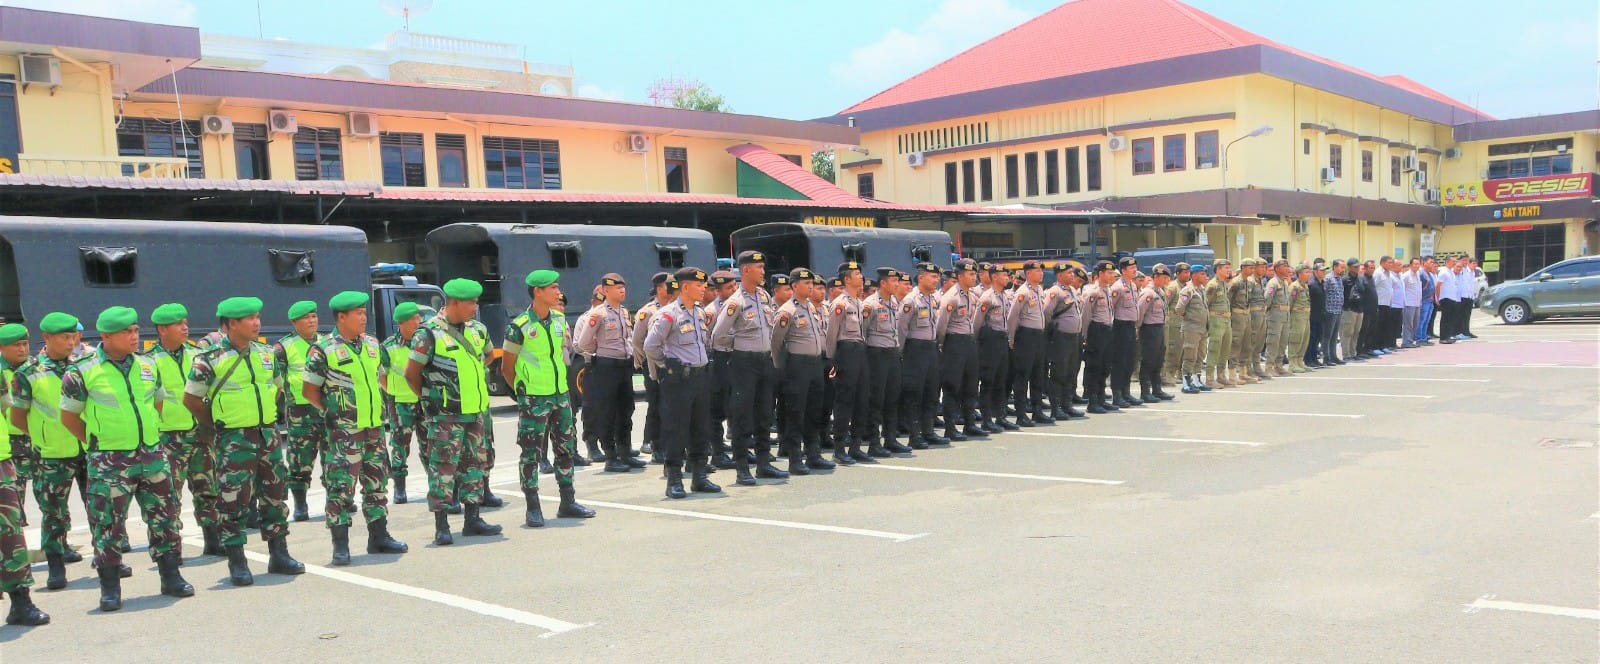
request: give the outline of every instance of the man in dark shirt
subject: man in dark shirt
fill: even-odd
[[[1313,277],[1308,284],[1309,299],[1311,307],[1309,338],[1309,343],[1303,360],[1306,365],[1313,367],[1323,366],[1322,358],[1326,356],[1319,343],[1325,336],[1324,324],[1326,316],[1326,292],[1322,281],[1326,274],[1326,266],[1321,258],[1317,258],[1312,265]]]
[[[1358,344],[1358,350],[1361,355],[1370,359],[1379,356],[1373,350],[1377,348],[1377,339],[1380,322],[1378,318],[1380,305],[1374,280],[1375,263],[1369,260],[1364,263],[1360,283],[1363,316]]]
[[[1348,268],[1343,283],[1345,294],[1344,313],[1341,320],[1341,341],[1340,355],[1344,360],[1364,361],[1359,349],[1360,332],[1364,316],[1363,291],[1360,278],[1361,266],[1359,259],[1351,258],[1347,264]]]

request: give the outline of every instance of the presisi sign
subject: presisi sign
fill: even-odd
[[[1585,197],[1590,196],[1593,189],[1593,173],[1582,173],[1485,180],[1480,182],[1447,186],[1441,192],[1442,203],[1447,206],[1457,206],[1483,204],[1499,204],[1554,200]]]

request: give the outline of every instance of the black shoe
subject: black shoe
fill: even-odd
[[[667,485],[665,494],[668,499],[683,499],[687,495],[684,489],[682,481],[682,469],[674,466],[668,466],[665,470]]]
[[[41,626],[50,623],[50,617],[33,604],[30,596],[29,589],[24,587],[11,591],[8,595],[11,603],[11,607],[5,619],[5,624],[23,626]]]
[[[434,512],[435,524],[436,529],[434,542],[436,546],[445,546],[453,544],[453,538],[448,520],[449,513],[445,511]]]
[[[925,450],[929,449],[929,444],[923,436],[911,436],[908,440],[907,445],[912,451],[921,450]]]
[[[1016,431],[1022,428],[1020,425],[1004,418],[1000,418],[996,423],[1003,431]]]
[[[253,576],[249,569],[247,560],[244,554],[242,546],[227,546],[225,550],[228,561],[229,576],[231,584],[235,586],[248,586],[253,584]]]
[[[602,471],[606,473],[627,473],[633,471],[634,465],[622,460],[613,458],[606,461]]]
[[[875,443],[870,445],[867,451],[868,456],[874,458],[891,458],[894,456],[892,452],[884,446]],[[894,444],[891,438],[891,444]]]
[[[1072,419],[1081,419],[1086,417],[1086,413],[1084,411],[1068,406],[1065,413]]]
[[[1053,425],[1057,419],[1042,411],[1035,411],[1031,416],[1036,425]]]
[[[1131,407],[1131,404],[1127,401],[1119,394],[1116,394],[1109,404],[1114,410],[1118,409]]]
[[[479,503],[480,507],[498,508],[504,506],[504,501],[485,487]]]
[[[755,472],[757,478],[772,479],[789,479],[789,473],[779,469],[774,466],[771,459],[757,460]]]
[[[393,501],[396,504],[408,504],[408,496],[406,490],[406,481],[404,477],[393,477],[394,486]]]
[[[814,471],[817,470],[832,470],[836,468],[837,464],[817,454],[818,455],[808,455],[805,461],[807,467]]]
[[[273,574],[296,575],[302,574],[306,571],[304,565],[289,555],[284,534],[269,540],[269,551],[268,572]]]
[[[655,450],[654,441],[650,440],[646,440],[642,442],[639,454],[635,454],[636,457],[640,454],[655,454]],[[655,462],[659,464],[659,461]]]
[[[1135,407],[1143,406],[1146,400],[1144,399],[1134,397],[1130,392],[1124,392],[1123,397],[1123,401],[1127,403],[1128,406]]]
[[[991,421],[986,423],[985,423],[983,427],[986,432],[993,434],[997,434],[1004,433],[1006,430],[1004,426],[999,423],[999,421]]]
[[[304,488],[292,488],[291,492],[293,500],[293,521],[298,522],[304,522],[309,520],[308,508],[306,495],[308,491]]]
[[[624,463],[625,463],[632,468],[637,469],[645,468],[648,464],[645,460],[632,456],[624,458]]]
[[[1017,428],[1033,428],[1037,425],[1030,416],[1023,414],[1017,414],[1015,422],[1013,426]]]
[[[368,536],[368,542],[366,550],[368,554],[403,554],[408,552],[409,548],[406,544],[395,539],[390,534],[387,527],[387,517],[373,521],[367,524]]]
[[[114,568],[100,568],[98,572],[101,594],[99,602],[99,610],[103,612],[115,611],[121,609],[121,596],[120,577]]]
[[[181,557],[177,551],[170,551],[156,560],[160,579],[160,593],[168,596],[181,598],[194,596],[194,588],[180,574]]]
[[[572,455],[572,465],[575,467],[586,467],[593,463],[588,457],[583,454],[580,453]]]
[[[132,568],[126,564],[119,564],[116,568],[119,578],[130,578],[132,575]]]
[[[1085,398],[1080,396],[1075,395],[1070,398],[1070,403],[1074,405],[1088,405],[1089,401]]]
[[[463,536],[491,536],[501,534],[502,530],[501,526],[487,523],[481,518],[480,506],[472,504],[464,504],[465,516],[464,515]]]
[[[1156,387],[1151,393],[1157,400],[1164,401],[1170,401],[1175,399],[1175,396],[1166,392],[1159,387]]]
[[[697,493],[719,493],[722,491],[721,487],[710,481],[705,463],[701,462],[692,475],[690,490]]]
[[[741,458],[736,464],[736,484],[740,486],[756,486],[758,483],[750,471],[749,464],[743,459],[741,454]]]
[[[62,555],[64,562],[68,564],[75,564],[83,561],[83,555],[69,547]]]
[[[1087,413],[1094,414],[1105,414],[1111,412],[1106,406],[1097,401],[1087,404]]]
[[[850,457],[858,463],[861,464],[875,464],[879,462],[874,457],[863,451],[856,449],[849,453]]]
[[[853,466],[857,464],[851,457],[846,449],[841,448],[835,450],[833,457],[833,461],[836,466]]]
[[[523,490],[525,501],[525,526],[529,528],[540,528],[545,525],[545,521],[537,489],[525,489]]]
[[[962,433],[969,438],[987,438],[990,433],[986,430],[972,425],[968,425],[962,429]]]
[[[812,473],[804,460],[798,457],[792,457],[788,463],[788,473],[792,476],[807,476]]]
[[[541,458],[539,462],[539,473],[545,475],[554,474],[554,468],[547,459]]]
[[[960,432],[955,430],[952,428],[946,428],[943,438],[951,442],[962,442],[968,440],[968,438]]]
[[[931,446],[941,446],[950,445],[952,441],[950,438],[933,434],[925,434],[924,439],[927,444]]]
[[[661,452],[658,448],[657,450],[651,452],[650,463],[658,464],[664,464],[665,462]]]
[[[909,454],[913,451],[911,447],[900,443],[896,440],[891,438],[886,443],[884,447],[891,455],[896,454]]]
[[[46,554],[48,570],[46,587],[51,590],[59,590],[65,588],[68,584],[65,573],[65,563],[62,554]]]
[[[576,502],[575,497],[575,488],[571,485],[559,485],[558,489],[560,497],[556,518],[591,518],[595,516],[595,512],[591,509]]]
[[[588,461],[595,463],[600,463],[607,460],[608,455],[601,451],[597,441],[587,441],[586,446],[588,454]]]
[[[330,530],[332,542],[332,551],[331,566],[348,566],[351,562],[349,550],[348,537],[349,526],[332,526]]]
[[[728,453],[724,452],[718,454],[714,457],[711,465],[717,469],[723,470],[735,468],[735,463],[732,458]]]
[[[464,512],[461,503],[457,502],[452,502],[446,505],[445,512],[450,515],[460,515]]]

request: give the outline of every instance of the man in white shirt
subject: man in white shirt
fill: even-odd
[[[1387,275],[1390,281],[1391,293],[1388,316],[1388,327],[1384,329],[1383,339],[1384,347],[1391,352],[1397,350],[1396,340],[1401,336],[1403,326],[1404,312],[1406,305],[1404,275],[1409,271],[1399,259],[1390,259]]]
[[[1402,319],[1401,348],[1412,348],[1416,347],[1415,339],[1417,326],[1421,310],[1422,296],[1422,276],[1419,271],[1421,267],[1421,260],[1417,258],[1412,258],[1408,267],[1401,275],[1403,298],[1396,298],[1402,301],[1403,306]]]
[[[1370,347],[1373,352],[1379,355],[1387,354],[1392,346],[1394,335],[1390,334],[1392,310],[1392,306],[1396,293],[1393,280],[1393,262],[1389,256],[1383,256],[1377,262],[1375,270],[1372,275],[1373,284],[1377,295],[1377,320],[1373,322],[1370,335],[1371,343]]]
[[[1445,268],[1439,272],[1437,283],[1440,310],[1439,335],[1442,344],[1453,344],[1458,333],[1457,323],[1458,311],[1461,304],[1456,283],[1461,279],[1458,271],[1457,258],[1449,255],[1446,259]]]

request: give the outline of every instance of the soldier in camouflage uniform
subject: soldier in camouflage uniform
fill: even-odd
[[[27,329],[17,323],[6,327],[12,335],[20,333],[18,337],[0,344],[0,412],[4,413],[5,423],[13,468],[16,472],[16,487],[19,510],[20,527],[28,526],[25,511],[27,485],[34,472],[34,452],[24,429],[13,424],[11,390],[17,369],[29,360],[30,347]]]
[[[405,554],[409,547],[390,536],[387,527],[387,452],[382,435],[383,411],[379,375],[382,364],[379,341],[366,333],[368,293],[344,290],[329,301],[330,310],[335,314],[335,332],[309,350],[303,390],[306,400],[323,415],[328,433],[327,444],[322,450],[322,480],[326,495],[325,512],[333,543],[332,565],[350,565],[348,534],[353,518],[355,485],[360,482],[362,509],[368,532],[367,553]]]
[[[11,435],[0,441],[0,592],[7,594],[11,604],[4,623],[11,625],[36,626],[47,624],[50,618],[32,603],[29,589],[33,582],[28,548],[23,532],[23,485],[14,464],[14,453],[31,453],[27,447],[15,449],[16,440],[27,441],[13,426]],[[0,351],[4,352],[4,360],[0,364],[8,378],[15,361],[20,362],[26,357],[28,349],[28,330],[20,324],[0,325]],[[0,385],[0,390],[6,390],[6,385]]]
[[[269,543],[269,573],[295,575],[304,573],[304,566],[289,555],[287,547],[288,521],[283,470],[283,447],[274,440],[274,427],[279,419],[278,398],[285,379],[285,365],[277,361],[271,348],[259,342],[261,300],[251,297],[232,297],[219,302],[216,312],[225,339],[194,359],[185,388],[184,404],[204,429],[215,431],[215,451],[220,534],[228,559],[230,582],[236,586],[252,585],[254,580],[244,554],[246,513],[260,496],[261,536]]]
[[[183,387],[194,359],[201,352],[188,338],[187,310],[182,304],[170,303],[156,308],[150,317],[158,333],[158,342],[150,347],[148,354],[160,370],[164,399],[160,425],[162,445],[172,471],[173,481],[172,486],[173,514],[178,515],[181,528],[181,502],[183,486],[187,483],[191,493],[195,518],[202,528],[205,555],[225,555],[218,532],[216,502],[214,457],[210,441],[202,441],[196,420],[182,404]]]
[[[381,371],[379,376],[384,388],[386,416],[385,426],[389,441],[389,471],[394,484],[394,503],[407,504],[406,481],[412,439],[417,438],[421,458],[425,460],[428,455],[426,448],[421,446],[425,439],[417,435],[420,419],[418,395],[409,388],[404,375],[404,368],[409,359],[411,340],[421,322],[419,307],[413,302],[405,302],[396,306],[392,315],[398,331],[380,344]]]
[[[288,488],[294,499],[293,517],[296,522],[308,521],[309,517],[306,495],[317,454],[327,437],[327,429],[321,417],[304,398],[302,388],[309,349],[326,339],[319,331],[319,320],[316,302],[302,300],[290,306],[287,316],[295,331],[273,344],[276,362],[286,367],[285,385],[281,400],[285,407],[286,459],[288,466]]]
[[[157,362],[135,352],[139,346],[138,314],[129,307],[113,306],[101,312],[95,325],[103,340],[96,352],[73,365],[62,380],[60,407],[62,424],[87,447],[91,481],[89,515],[101,590],[99,609],[104,612],[121,609],[119,526],[125,520],[130,500],[137,500],[150,537],[149,554],[158,566],[161,595],[189,598],[195,591],[180,575],[179,528],[172,492],[172,477],[160,435],[160,409],[165,398]]]
[[[435,514],[435,545],[453,545],[447,510],[452,498],[461,500],[464,510],[463,536],[498,535],[502,527],[486,523],[480,516],[485,460],[483,446],[483,415],[488,409],[486,366],[489,343],[487,329],[475,317],[483,287],[476,281],[455,278],[444,285],[446,303],[441,312],[418,329],[411,346],[411,360],[406,369],[406,379],[412,390],[420,394],[429,415],[428,438],[429,509]]]

